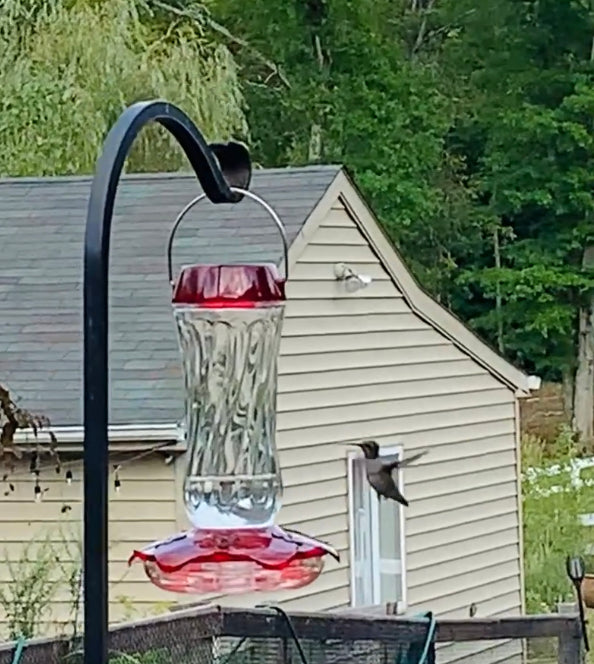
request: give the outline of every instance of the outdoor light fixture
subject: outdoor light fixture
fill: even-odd
[[[327,553],[339,560],[337,552],[327,545],[273,524],[281,506],[282,482],[275,441],[276,425],[277,361],[283,322],[288,260],[288,246],[284,226],[270,205],[248,190],[231,187],[233,191],[262,205],[275,222],[283,240],[285,276],[281,276],[274,264],[193,265],[184,267],[173,280],[171,252],[175,233],[187,212],[206,197],[198,196],[183,209],[173,225],[168,244],[168,269],[185,385],[185,422],[188,456],[183,492],[184,504],[192,529],[133,553],[128,563],[142,559],[149,580],[163,589],[181,593],[240,593],[303,587],[319,577]]]
[[[589,641],[588,637],[582,592],[582,585],[585,575],[585,562],[583,558],[579,556],[575,557],[567,556],[566,561],[566,572],[574,587],[576,594],[582,630],[582,634],[585,650],[589,652]]]
[[[347,292],[352,293],[366,287],[372,283],[372,279],[370,276],[358,274],[350,267],[343,263],[337,263],[334,267],[335,278],[339,281],[344,282],[344,285]]]

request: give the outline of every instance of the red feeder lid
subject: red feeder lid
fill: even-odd
[[[182,268],[174,288],[172,302],[178,305],[200,305],[210,308],[238,307],[243,308],[285,300],[285,282],[279,275],[275,264],[264,264],[260,265],[193,265]]]
[[[128,561],[129,566],[136,558],[146,561],[155,562],[162,571],[170,573],[178,571],[189,564],[197,562],[210,562],[219,563],[237,561],[251,561],[264,568],[272,569],[285,567],[295,559],[306,559],[314,557],[322,557],[328,554],[340,561],[339,553],[331,546],[295,531],[286,530],[276,525],[265,529],[239,529],[219,530],[197,529],[176,534],[165,540],[156,542],[142,550],[134,550]]]

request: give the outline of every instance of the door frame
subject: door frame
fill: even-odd
[[[350,605],[354,607],[356,581],[354,553],[356,548],[355,531],[355,512],[354,508],[355,494],[355,482],[354,461],[363,458],[362,452],[358,450],[348,450],[346,459],[347,465],[347,490],[349,541],[349,563]],[[373,489],[368,486],[370,511],[369,518],[371,533],[370,542],[371,546],[372,574],[372,606],[380,605],[381,587],[380,562],[379,502]],[[406,568],[405,510],[403,506],[399,504],[399,519],[400,555],[402,599],[398,601],[398,613],[403,613],[407,607],[407,591]],[[380,450],[381,456],[396,456],[402,459],[403,453],[403,445],[390,445],[382,446]],[[400,468],[397,472],[397,479],[400,489],[404,493],[404,472]]]

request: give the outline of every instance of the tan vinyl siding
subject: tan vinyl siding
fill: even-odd
[[[277,440],[285,485],[284,504],[278,522],[326,540],[341,551],[341,563],[329,560],[320,580],[298,592],[216,599],[226,604],[245,607],[259,601],[274,600],[291,608],[316,611],[335,608],[349,604],[348,515],[346,472],[347,443],[371,436],[384,445],[404,444],[406,451],[429,447],[431,451],[422,464],[406,470],[405,493],[412,503],[407,512],[407,568],[408,598],[411,611],[430,609],[440,615],[467,616],[470,602],[477,602],[480,615],[520,611],[514,399],[512,391],[413,313],[345,209],[337,202],[314,233],[292,269],[279,366],[278,429]],[[333,270],[335,262],[345,262],[375,279],[368,288],[349,295],[335,279]]]
[[[285,487],[284,502],[278,523],[326,540],[340,551],[341,562],[329,559],[321,578],[299,591],[228,597],[208,596],[226,605],[247,606],[266,601],[282,602],[288,608],[317,611],[349,605],[349,547],[346,460],[349,444],[371,436],[384,446],[404,445],[405,453],[429,447],[430,453],[420,464],[406,469],[404,493],[411,502],[406,514],[406,561],[409,610],[431,609],[439,616],[467,616],[470,602],[476,602],[479,616],[519,613],[521,607],[514,395],[512,391],[417,315],[412,310],[345,209],[338,201],[307,237],[308,243],[292,267],[279,367],[278,428],[277,440]],[[112,582],[122,577],[130,550],[187,526],[180,499],[184,460],[180,457],[172,467],[152,458],[136,463],[122,475],[122,493],[111,500]],[[58,519],[65,484],[59,482],[40,506],[29,498],[2,508],[0,521],[14,542],[23,541],[36,532],[26,522],[49,523]],[[150,612],[161,601],[196,602],[196,596],[177,596],[158,591],[144,576],[139,564],[112,591],[112,618],[122,616],[118,594],[133,598],[140,611]],[[349,295],[334,278],[334,263],[344,261],[375,280],[368,288]],[[81,487],[73,484],[69,501]]]
[[[175,531],[175,500],[173,471],[155,456],[136,461],[120,471],[122,485],[119,494],[110,486],[110,549],[109,553],[110,617],[112,621],[154,614],[175,601],[175,596],[160,590],[148,582],[140,564],[128,569],[127,560],[133,549],[144,546],[151,541],[165,537]],[[20,462],[15,469],[14,477],[15,493],[0,498],[0,584],[11,580],[9,561],[15,566],[28,542],[49,536],[62,560],[67,564],[76,559],[76,539],[82,536],[82,498],[81,465],[69,466],[73,472],[73,483],[69,485],[50,468],[42,472],[40,485],[47,490],[41,503],[33,502],[34,484],[28,472],[28,465]],[[67,620],[71,598],[64,587],[55,596],[50,611],[44,618],[44,632],[50,631],[46,623]],[[6,636],[6,618],[0,607],[0,636]],[[62,515],[62,506],[68,506],[72,509]],[[67,548],[63,546],[64,538],[70,541]]]

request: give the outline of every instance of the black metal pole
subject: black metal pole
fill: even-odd
[[[248,189],[251,176],[251,163],[247,148],[237,143],[208,145],[200,132],[188,117],[176,106],[162,101],[136,103],[124,111],[107,136],[102,153],[97,163],[88,206],[85,237],[83,286],[84,294],[84,566],[84,664],[106,664],[108,660],[108,486],[109,464],[108,433],[108,281],[110,236],[115,196],[126,157],[136,136],[146,124],[156,120],[174,136],[186,154],[206,195],[213,203],[235,203],[242,197],[232,192],[230,186]]]

